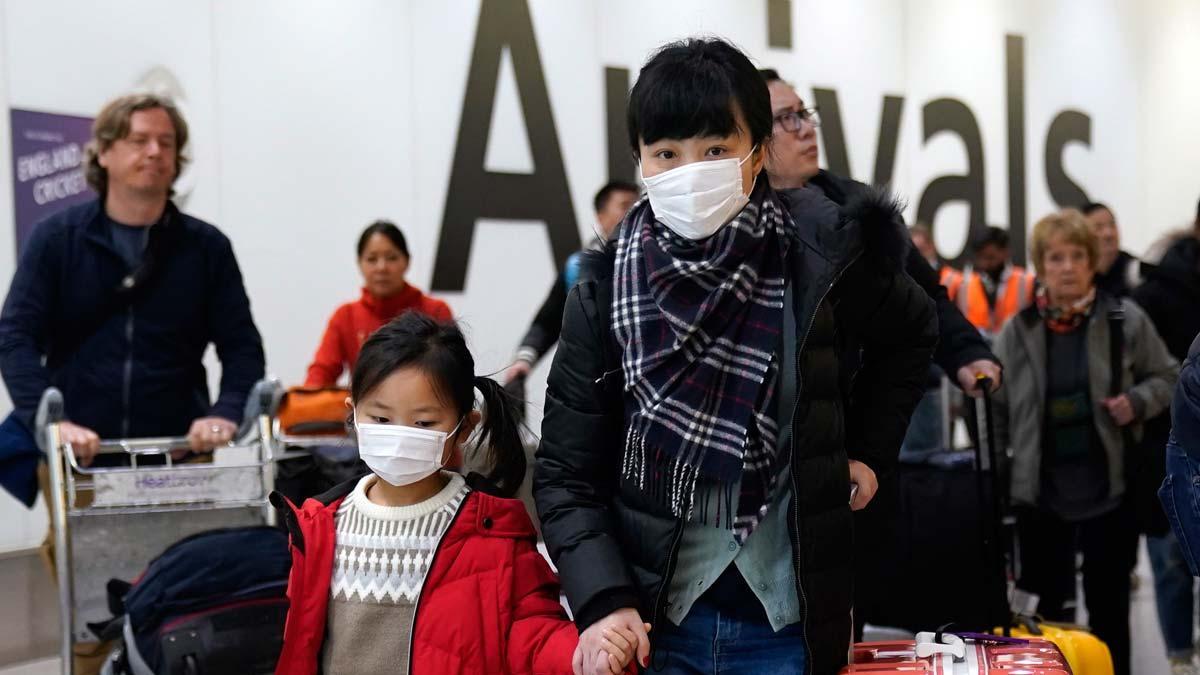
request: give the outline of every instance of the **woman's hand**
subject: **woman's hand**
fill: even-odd
[[[874,471],[864,463],[854,460],[849,460],[849,469],[851,483],[859,485],[857,491],[850,503],[852,510],[857,511],[866,507],[876,494],[878,487],[878,482]]]
[[[1103,400],[1103,404],[1106,409],[1117,425],[1122,427],[1130,424],[1135,421],[1136,415],[1130,399],[1125,393],[1121,395]]]
[[[650,646],[648,634],[650,626],[644,622],[636,609],[623,607],[591,625],[580,634],[579,642],[573,657],[573,675],[590,675],[594,673],[619,672],[610,670],[612,665],[620,665],[622,669],[628,662],[621,664],[606,647],[606,641],[609,649],[615,647],[619,652],[625,653],[618,643],[621,639],[628,645],[631,636],[636,641],[631,652],[636,651],[636,660],[643,668],[648,665]]]

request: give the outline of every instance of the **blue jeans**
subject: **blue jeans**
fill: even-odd
[[[1173,534],[1168,533],[1165,537],[1147,537],[1147,544],[1153,571],[1158,614],[1169,658],[1190,658],[1194,652],[1193,633],[1193,613],[1197,605],[1193,587],[1194,581],[1177,540]]]
[[[1200,462],[1188,453],[1173,431],[1166,449],[1166,476],[1158,494],[1182,555],[1192,575],[1200,575],[1200,488]]]
[[[777,634],[764,617],[761,623],[723,616],[702,598],[695,603],[681,625],[677,626],[667,620],[661,622],[651,639],[653,648],[649,673],[675,675],[725,675],[770,673],[774,675],[804,675],[807,653],[801,623],[785,626]],[[756,598],[749,596],[746,602],[757,602]]]

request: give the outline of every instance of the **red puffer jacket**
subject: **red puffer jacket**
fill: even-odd
[[[410,650],[410,675],[493,674],[569,674],[579,634],[559,604],[559,585],[555,575],[536,549],[536,532],[520,501],[498,498],[472,489],[437,547],[417,607]],[[281,512],[290,531],[293,559],[287,594],[291,603],[285,629],[283,649],[276,670],[276,675],[312,675],[317,674],[326,621],[335,546],[334,513],[357,481],[350,481],[319,497],[307,499],[299,509],[276,492],[270,500]]]

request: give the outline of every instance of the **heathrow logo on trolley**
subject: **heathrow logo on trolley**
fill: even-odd
[[[166,504],[249,501],[263,498],[260,468],[219,468],[203,469],[190,467],[182,469],[147,470],[102,472],[95,475],[95,505],[113,507],[140,506]]]

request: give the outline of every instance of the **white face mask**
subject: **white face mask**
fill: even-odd
[[[463,420],[450,432],[391,424],[357,423],[356,412],[354,421],[360,456],[371,471],[390,484],[398,487],[411,484],[430,476],[441,468],[446,439],[457,431]]]
[[[750,200],[743,190],[742,166],[753,154],[754,148],[745,158],[693,162],[648,178],[642,177],[655,217],[677,234],[691,240],[702,240],[712,235],[741,211]]]

